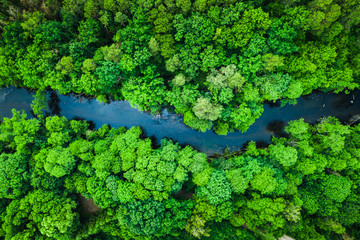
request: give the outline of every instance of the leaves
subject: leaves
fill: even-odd
[[[26,193],[29,188],[28,182],[29,178],[28,167],[27,163],[28,159],[25,156],[17,154],[8,154],[2,153],[0,156],[0,180],[1,184],[0,193],[0,198],[4,198],[13,199],[18,198]]]
[[[149,236],[153,235],[156,231],[160,229],[162,220],[164,217],[164,213],[165,209],[164,205],[160,202],[152,200],[153,199],[149,199],[145,201],[134,201],[129,203],[124,206],[127,211],[128,215],[124,216],[125,222],[130,229],[134,232],[141,235]]]
[[[193,110],[196,116],[200,119],[205,120],[209,120],[214,121],[218,119],[219,118],[223,108],[222,107],[221,105],[213,105],[208,98],[199,98],[196,102],[193,108]]]
[[[208,200],[210,204],[217,205],[222,203],[230,199],[231,195],[231,189],[230,184],[227,182],[225,174],[226,173],[216,170],[214,171],[213,171],[208,182],[204,187],[200,187],[199,190],[198,194],[200,197],[204,197]]]
[[[270,149],[270,157],[279,162],[285,167],[289,167],[295,164],[298,158],[296,149],[291,147],[287,147],[283,145],[279,144],[275,145]]]
[[[45,171],[58,178],[62,177],[70,173],[75,166],[76,161],[71,153],[69,149],[58,146],[58,147],[49,150],[44,166]]]
[[[43,90],[49,87],[62,94],[73,93],[95,97],[104,102],[112,100],[125,100],[143,111],[158,113],[166,106],[174,107],[177,113],[183,114],[185,124],[203,133],[212,128],[218,134],[225,135],[233,130],[246,131],[261,114],[264,102],[281,100],[285,103],[296,104],[296,99],[315,90],[334,93],[356,89],[359,85],[355,78],[359,75],[356,28],[360,19],[357,13],[360,7],[354,0],[341,2],[328,0],[300,1],[277,1],[269,3],[262,1],[245,3],[232,0],[160,1],[149,1],[141,0],[135,3],[128,0],[82,1],[69,0],[65,1],[47,0],[43,3],[13,2],[7,1],[1,15],[3,30],[0,45],[0,85],[5,86],[11,85]],[[64,145],[66,137],[55,134],[53,142],[60,141]],[[209,103],[198,99],[209,99]],[[245,115],[246,119],[237,117]]]

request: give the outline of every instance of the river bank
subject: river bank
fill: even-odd
[[[130,103],[125,101],[112,102],[107,104],[100,102],[95,99],[88,100],[83,98],[79,99],[72,95],[67,96],[59,95],[54,92],[48,92],[47,96],[49,104],[47,111],[50,114],[59,114],[69,119],[84,119],[92,122],[95,128],[99,128],[104,124],[108,124],[112,127],[117,127],[124,126],[128,128],[135,126],[141,126],[146,136],[152,138],[157,145],[162,138],[169,138],[184,145],[191,145],[196,149],[209,155],[220,153],[228,147],[231,151],[241,150],[241,146],[249,141],[255,141],[260,145],[267,145],[273,135],[278,136],[283,134],[282,130],[288,121],[303,118],[307,122],[314,123],[322,117],[333,116],[337,117],[342,123],[351,123],[350,119],[355,115],[360,114],[360,91],[358,90],[349,94],[315,93],[299,98],[297,104],[295,105],[281,107],[279,101],[275,103],[266,103],[264,106],[264,111],[262,115],[245,133],[237,132],[230,133],[226,136],[216,135],[213,131],[209,131],[202,133],[190,128],[184,124],[182,118],[175,114],[169,113],[165,108],[160,115],[152,115],[131,107]],[[11,109],[24,109],[31,118],[30,105],[33,99],[33,94],[25,89],[20,89],[13,87],[8,88],[4,88],[0,90],[0,119],[7,117],[11,117]]]

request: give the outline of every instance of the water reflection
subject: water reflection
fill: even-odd
[[[89,120],[93,122],[94,127],[98,128],[105,124],[109,124],[113,127],[118,127],[123,126],[127,127],[136,126],[141,126],[145,135],[154,139],[155,144],[159,144],[160,139],[167,137],[182,144],[190,144],[195,148],[209,154],[222,152],[227,146],[231,150],[237,150],[241,149],[242,145],[248,141],[254,141],[261,146],[266,146],[269,142],[272,135],[280,136],[284,136],[283,129],[286,125],[288,121],[303,118],[308,122],[315,122],[323,117],[330,116],[335,116],[344,122],[350,122],[350,118],[355,115],[360,113],[360,91],[356,91],[350,95],[340,94],[331,94],[315,93],[298,99],[298,104],[289,106],[279,107],[279,102],[264,105],[264,113],[249,129],[246,133],[242,133],[238,132],[230,133],[226,136],[219,136],[211,131],[204,133],[198,132],[184,125],[181,118],[175,114],[170,113],[165,109],[161,116],[154,116],[140,111],[131,107],[128,102],[121,101],[108,104],[101,103],[95,100],[86,100],[80,101],[72,96],[66,96],[58,95],[54,92],[48,93],[49,107],[50,114],[55,115],[63,115],[69,119],[78,118]],[[23,89],[7,88],[5,89],[0,89],[0,120],[4,117],[11,117],[11,108],[24,109],[30,116],[30,103],[33,101],[32,94]]]
[[[55,91],[51,91],[47,94],[49,95],[48,99],[48,103],[49,109],[50,110],[52,115],[56,115],[60,116],[61,114],[61,109],[59,105],[60,101],[61,101],[58,96],[56,92]]]
[[[272,132],[274,136],[279,137],[287,137],[287,134],[286,134],[284,129],[287,124],[286,122],[279,120],[274,120],[270,122],[269,123],[266,128],[268,131]]]

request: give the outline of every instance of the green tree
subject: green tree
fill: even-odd
[[[232,190],[231,191],[230,183],[227,181],[225,173],[222,171],[216,170],[214,171],[213,171],[207,184],[203,187],[199,188],[197,193],[199,197],[205,197],[208,201],[210,204],[217,205],[222,203],[230,199]]]
[[[350,181],[344,177],[340,176],[329,175],[325,176],[322,182],[322,186],[324,193],[324,195],[328,197],[332,200],[338,202],[343,202],[350,193],[351,191],[351,181]]]
[[[276,188],[278,184],[275,178],[274,177],[274,172],[272,169],[265,167],[264,167],[259,174],[255,175],[254,177],[250,182],[252,188],[259,191],[263,194],[269,194],[273,193]]]
[[[253,198],[246,202],[246,205],[240,209],[240,213],[243,217],[247,223],[248,228],[255,230],[256,227],[260,227],[265,230],[268,230],[268,233],[274,232],[278,229],[280,229],[285,226],[286,220],[282,214],[285,208],[285,200],[282,198],[277,198],[273,199],[269,198],[260,198],[260,196],[255,193]]]
[[[96,68],[95,73],[98,76],[99,80],[100,88],[103,92],[107,94],[111,93],[116,86],[118,86],[122,78],[121,75],[121,71],[117,63],[113,63],[108,61],[106,61]]]
[[[194,113],[199,119],[204,120],[209,120],[213,121],[217,120],[220,116],[223,109],[224,108],[220,105],[215,105],[210,102],[210,99],[202,97],[200,98],[198,98],[194,106],[193,107],[193,111]]]
[[[144,235],[149,237],[155,234],[161,228],[161,224],[164,217],[165,212],[165,208],[162,202],[156,201],[152,199],[150,199],[143,201],[133,201],[123,206],[126,210],[127,214],[123,216],[120,222],[124,222],[131,231],[137,234]]]
[[[229,180],[231,187],[232,191],[237,194],[244,194],[246,189],[249,188],[249,180],[242,176],[242,170],[240,169],[231,169],[233,170],[229,170],[226,174],[228,180]]]
[[[76,160],[69,149],[58,146],[58,147],[49,150],[44,166],[45,171],[58,178],[59,178],[71,173],[71,172],[75,166],[76,162]]]
[[[349,132],[348,126],[341,125],[339,121],[335,118],[329,117],[330,118],[326,118],[322,119],[321,123],[317,126],[317,130],[319,134],[318,137],[323,147],[324,148],[334,152],[340,152],[344,147],[345,143],[345,139]]]
[[[35,141],[37,133],[40,129],[40,121],[36,119],[26,120],[27,115],[23,112],[22,114],[14,109],[12,110],[13,116],[11,119],[5,117],[3,123],[1,126],[1,131],[0,135],[1,137],[1,141],[5,143],[9,148],[14,149],[19,153],[23,153],[27,154],[31,152],[30,150]]]
[[[16,199],[23,195],[28,191],[29,187],[28,181],[30,177],[28,170],[28,160],[25,156],[18,154],[8,154],[2,153],[0,156],[0,181],[2,182],[0,190],[0,198]]]
[[[42,116],[42,110],[43,110],[47,109],[48,105],[48,103],[46,97],[46,93],[43,91],[38,90],[36,93],[32,102],[31,107],[33,110],[34,114],[40,117],[41,114]]]
[[[269,45],[269,46],[273,51],[276,54],[282,54],[280,55],[290,54],[297,51],[298,50],[295,39],[297,38],[297,33],[293,27],[287,22],[283,22],[280,18],[279,20],[272,22],[272,24],[269,31],[269,37],[267,41]]]
[[[295,148],[287,146],[286,146],[279,144],[275,144],[277,145],[273,145],[270,149],[270,157],[279,162],[285,167],[289,167],[295,164],[298,158],[297,152]]]

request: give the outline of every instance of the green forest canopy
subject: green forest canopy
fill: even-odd
[[[26,114],[13,110],[13,117],[4,119],[0,126],[0,239],[133,239],[137,240],[164,239],[172,240],[195,239],[241,239],[245,240],[280,237],[286,234],[299,240],[360,239],[360,125],[343,125],[334,117],[323,118],[317,125],[312,126],[301,119],[289,122],[285,129],[288,137],[272,138],[272,144],[265,148],[257,148],[255,142],[250,142],[242,152],[234,153],[227,152],[222,156],[210,158],[188,146],[182,146],[167,139],[163,139],[160,146],[155,146],[149,138],[145,138],[140,127],[111,129],[107,124],[95,131],[90,129],[87,121],[71,120],[57,116],[26,119]],[[91,199],[100,207],[99,211],[91,214],[80,203],[83,197]]]
[[[226,135],[228,131],[245,131],[262,114],[264,101],[275,101],[282,98],[283,103],[295,103],[297,98],[314,90],[341,92],[359,88],[360,62],[360,2],[356,0],[276,0],[272,1],[200,0],[43,0],[0,0],[0,86],[12,85],[34,89],[52,88],[63,94],[72,92],[87,96],[93,96],[103,101],[112,100],[126,100],[143,110],[157,112],[164,106],[171,106],[176,112],[184,115],[184,123],[202,132],[213,128],[217,134]]]

